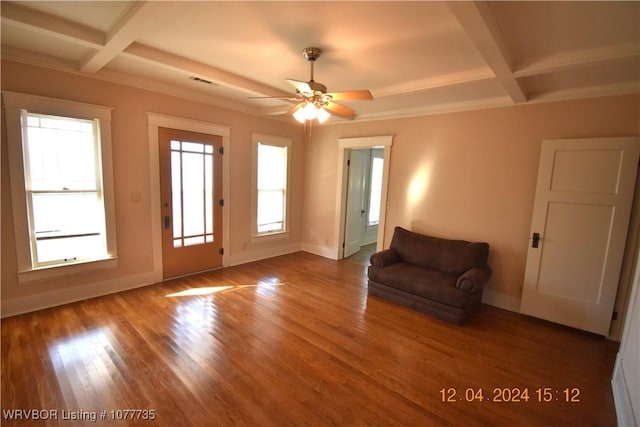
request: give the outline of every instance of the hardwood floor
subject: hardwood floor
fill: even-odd
[[[614,426],[616,421],[610,381],[618,344],[598,337],[484,305],[468,325],[460,328],[375,298],[366,298],[366,267],[352,262],[337,262],[301,252],[2,320],[2,426],[48,425],[271,426],[416,426]],[[39,417],[50,416],[55,409],[57,418],[41,421],[8,420],[20,410],[41,410]]]

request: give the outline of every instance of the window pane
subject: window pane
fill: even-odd
[[[36,246],[38,262],[43,263],[55,261],[70,262],[90,258],[98,258],[106,256],[104,235],[93,235],[89,236],[85,236],[66,238],[39,240],[36,241]]]
[[[214,216],[213,203],[213,156],[209,154],[204,156],[205,164],[204,182],[205,186],[205,233],[212,233],[213,231]],[[213,147],[207,144],[206,148],[211,148]]]
[[[97,190],[97,165],[95,135],[97,123],[93,121],[28,114],[26,122],[26,149],[28,160],[27,174],[28,188],[32,190]]]
[[[185,151],[191,152],[202,153],[204,150],[204,144],[198,143],[186,142],[182,142],[182,150]]]
[[[287,148],[262,144],[258,144],[258,169],[257,173],[258,185],[258,189],[286,189],[287,164]]]
[[[104,212],[102,200],[94,193],[33,193],[32,198],[33,215],[32,224],[36,239],[45,237],[64,236],[93,233],[103,233],[104,227]]]
[[[189,246],[203,244],[205,243],[205,237],[203,236],[198,236],[194,237],[184,238],[184,244],[185,246]]]
[[[262,190],[258,192],[258,216],[257,220],[258,226],[258,232],[279,231],[283,229],[284,215],[284,192],[276,190]]]
[[[374,225],[379,223],[380,210],[381,196],[383,167],[384,161],[382,158],[372,157],[371,180],[370,187],[371,189],[369,206],[368,225]]]
[[[203,155],[192,153],[182,153],[183,167],[183,171],[182,175],[183,181],[183,189],[184,235],[196,235],[205,233],[204,224],[204,180],[203,182],[204,172]]]
[[[171,151],[171,164],[172,198],[172,203],[173,237],[176,238],[182,237],[182,171],[181,156],[180,152]],[[176,141],[172,141],[173,145]]]

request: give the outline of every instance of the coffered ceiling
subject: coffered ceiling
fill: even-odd
[[[324,50],[315,67],[315,80],[325,84],[329,91],[370,89],[375,100],[344,103],[358,112],[357,120],[397,117],[607,95],[640,93],[640,2],[438,2],[434,1],[354,2],[300,1],[281,2],[179,1],[1,1],[2,58],[83,74],[170,94],[254,114],[278,116],[286,113],[292,105],[286,100],[261,100],[248,97],[292,95],[295,91],[284,79],[309,80],[309,66],[301,51],[310,45]]]

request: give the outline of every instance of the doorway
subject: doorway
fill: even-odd
[[[336,233],[338,245],[336,258],[341,259],[357,254],[362,246],[375,245],[375,250],[382,249],[384,242],[384,227],[387,205],[387,193],[390,152],[393,136],[378,136],[376,137],[346,138],[339,139],[338,193],[336,214],[339,215],[336,221],[337,227]]]
[[[229,181],[230,127],[214,123],[155,113],[147,111],[148,129],[148,141],[150,180],[151,184],[150,193],[151,220],[149,226],[152,239],[152,256],[153,270],[145,280],[150,283],[162,282],[163,278],[163,266],[162,233],[163,221],[160,184],[159,151],[159,129],[163,127],[218,136],[222,138],[222,146],[224,153],[222,157],[222,196],[225,201],[223,209],[228,212],[231,206],[229,199],[230,190]],[[223,248],[229,248],[230,223],[228,214],[222,216],[222,240]],[[230,264],[228,251],[224,251],[222,257],[222,267]]]
[[[364,149],[348,149],[346,153],[347,157],[347,199],[346,204],[344,257],[348,258],[360,252],[365,248],[369,249],[376,244],[379,224],[383,169],[384,161],[384,153],[382,148],[368,148]]]

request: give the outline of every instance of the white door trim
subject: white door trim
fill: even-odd
[[[345,138],[338,138],[338,157],[336,210],[334,240],[337,244],[334,254],[336,259],[343,259],[342,241],[344,241],[347,186],[346,159],[346,150],[354,148],[364,149],[365,148],[378,148],[382,147],[384,150],[384,160],[380,214],[380,219],[378,228],[377,245],[377,250],[382,250],[384,243],[384,233],[387,207],[389,169],[391,154],[391,148],[394,135]]]
[[[160,127],[164,127],[181,130],[221,136],[224,153],[222,161],[223,189],[223,198],[225,202],[223,218],[223,248],[227,248],[222,258],[223,267],[228,265],[229,247],[229,214],[230,210],[229,201],[229,167],[230,127],[217,124],[150,112],[147,112],[148,124],[150,183],[150,198],[153,274],[155,282],[161,282],[163,278],[162,255],[161,208],[158,129]]]

